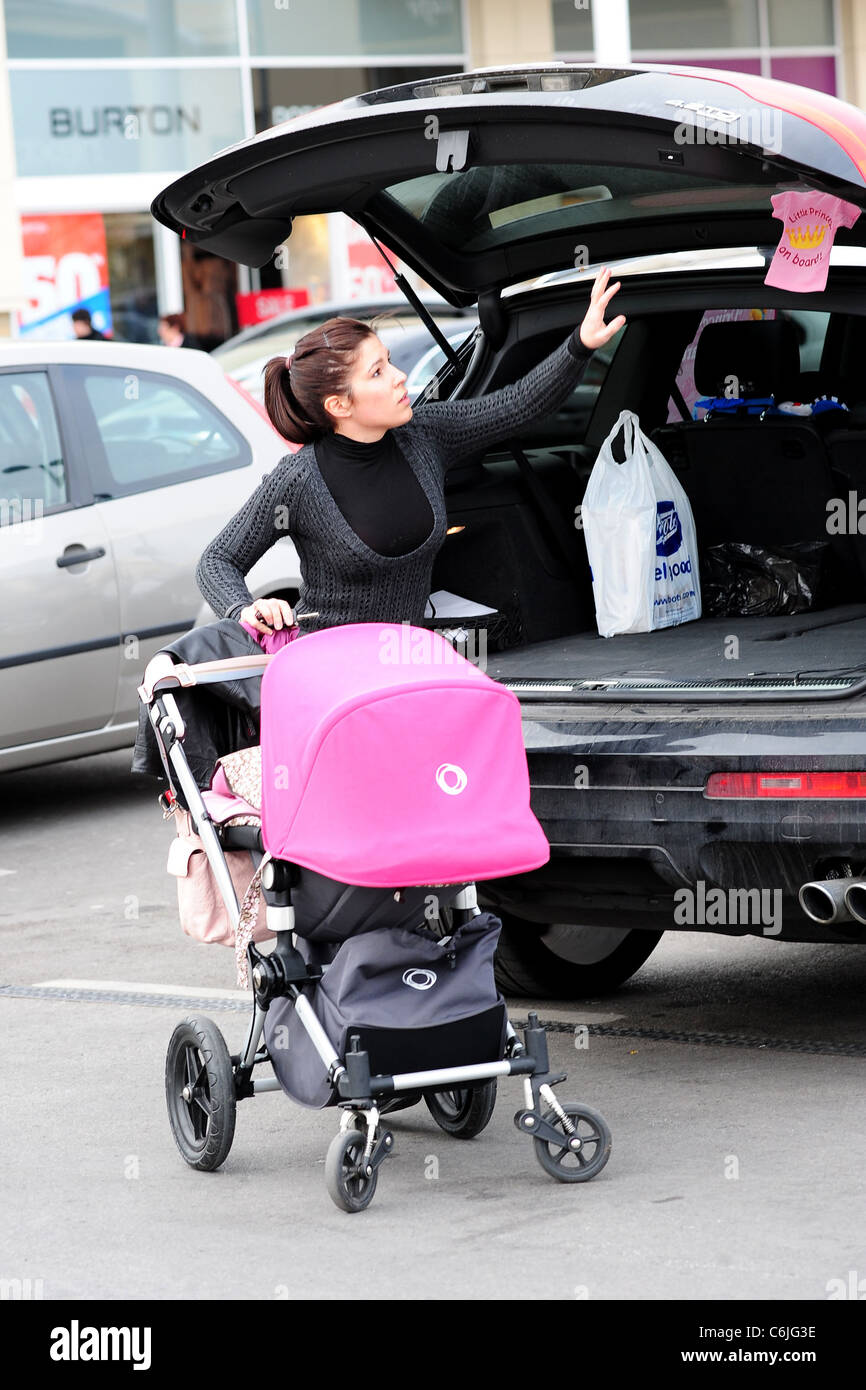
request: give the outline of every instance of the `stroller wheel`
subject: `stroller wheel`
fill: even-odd
[[[494,1079],[476,1087],[440,1091],[428,1094],[425,1099],[429,1111],[440,1128],[451,1136],[466,1139],[474,1138],[486,1127],[492,1116],[495,1105],[498,1084]]]
[[[542,1118],[563,1133],[562,1147],[545,1139],[536,1138],[533,1142],[537,1159],[546,1172],[561,1182],[581,1182],[590,1180],[605,1166],[610,1156],[612,1140],[610,1131],[604,1118],[598,1113],[582,1105],[565,1103],[562,1108],[572,1123],[577,1137],[582,1143],[577,1151],[569,1147],[569,1138],[563,1129],[562,1122],[553,1110],[547,1110]]]
[[[232,1065],[225,1041],[219,1029],[211,1019],[200,1016],[186,1019],[175,1028],[167,1050],[165,1073],[166,1100],[172,1133],[181,1155],[191,1167],[209,1172],[219,1167],[227,1157],[233,1141],[236,1113],[236,1098]]]
[[[328,1149],[325,1165],[325,1177],[329,1194],[336,1205],[346,1212],[352,1213],[364,1210],[371,1202],[376,1190],[379,1169],[374,1168],[370,1177],[363,1172],[361,1166],[366,1145],[366,1124],[363,1130],[351,1129],[335,1136]]]

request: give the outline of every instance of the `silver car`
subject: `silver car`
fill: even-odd
[[[160,647],[201,620],[214,620],[195,584],[195,567],[203,549],[284,455],[297,449],[275,433],[262,409],[204,352],[134,344],[14,341],[0,346],[0,772],[132,745],[137,728],[138,688],[147,661]],[[248,582],[255,597],[280,592],[291,599],[300,582],[299,561],[292,541],[286,536],[251,570]]]

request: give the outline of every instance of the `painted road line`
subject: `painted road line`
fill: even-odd
[[[159,984],[123,981],[115,981],[80,979],[53,979],[46,981],[34,982],[33,988],[52,988],[74,990],[101,991],[115,993],[126,993],[181,996],[193,998],[216,998],[250,1000],[251,996],[249,991],[244,990],[186,986],[176,982],[169,984]]]

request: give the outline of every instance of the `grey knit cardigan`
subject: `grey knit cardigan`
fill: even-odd
[[[392,434],[428,498],[434,514],[434,526],[424,543],[403,556],[382,556],[368,547],[349,526],[323,479],[311,443],[282,459],[200,556],[195,577],[202,594],[219,617],[234,618],[254,600],[245,583],[245,575],[274,543],[289,534],[300,558],[302,582],[295,613],[318,612],[319,617],[303,624],[303,632],[355,622],[421,623],[429,594],[433,563],[448,530],[443,481],[448,468],[556,410],[577,386],[591,356],[574,329],[573,335],[517,381],[479,398],[423,404]]]

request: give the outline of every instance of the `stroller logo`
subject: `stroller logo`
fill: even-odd
[[[429,989],[437,982],[437,974],[429,969],[421,968],[412,968],[405,971],[402,978],[404,984],[414,989],[422,991]]]
[[[438,767],[435,777],[438,787],[449,795],[456,795],[462,792],[466,787],[468,780],[466,772],[456,764],[444,763]],[[449,775],[452,780],[448,781]]]
[[[659,501],[657,505],[657,524],[656,551],[658,556],[668,557],[675,553],[680,547],[682,542],[682,530],[675,504],[671,501]]]

